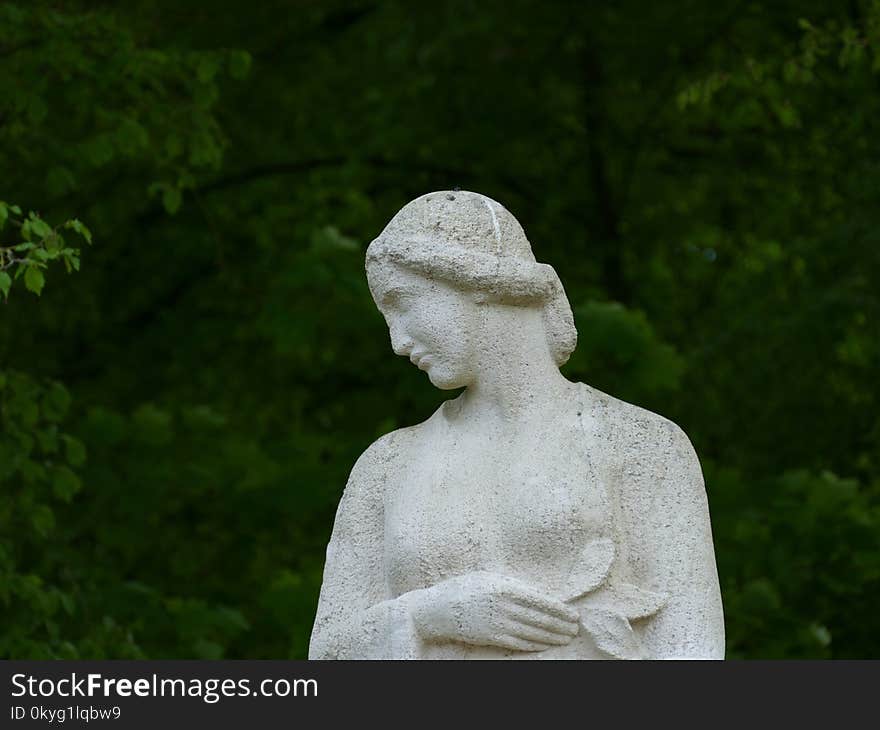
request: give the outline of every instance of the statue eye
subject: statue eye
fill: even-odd
[[[400,309],[404,309],[408,307],[411,297],[411,293],[401,288],[392,288],[385,292],[382,297],[382,305],[391,308]]]
[[[381,299],[381,303],[383,307],[392,308],[396,308],[398,304],[399,300],[397,294],[390,292],[383,294]]]

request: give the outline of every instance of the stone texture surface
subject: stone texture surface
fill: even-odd
[[[367,659],[437,658],[544,659],[724,658],[724,626],[707,503],[699,461],[686,435],[670,420],[563,377],[559,370],[577,343],[573,319],[562,285],[552,267],[537,262],[519,222],[497,202],[470,191],[441,191],[422,196],[403,208],[368,249],[366,267],[372,295],[388,324],[393,351],[410,359],[440,389],[466,388],[457,398],[445,402],[426,422],[388,434],[371,445],[355,464],[336,515],[309,652],[310,658]]]

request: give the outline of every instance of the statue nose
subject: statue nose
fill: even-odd
[[[411,354],[414,344],[410,338],[392,329],[391,332],[391,338],[392,348],[395,354],[402,356],[408,356]]]

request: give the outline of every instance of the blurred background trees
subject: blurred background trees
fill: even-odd
[[[303,658],[306,651],[334,509],[355,457],[382,432],[425,419],[444,397],[404,360],[393,356],[363,275],[363,249],[402,204],[427,191],[458,186],[498,199],[522,221],[539,259],[557,267],[574,309],[581,342],[564,373],[672,418],[690,435],[706,471],[731,657],[880,657],[880,392],[880,2],[544,3],[449,0],[424,7],[402,2],[90,2],[33,0],[0,4],[0,278],[0,403],[0,657]]]

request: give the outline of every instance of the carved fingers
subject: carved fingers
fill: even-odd
[[[532,611],[554,617],[563,621],[578,622],[578,612],[570,606],[559,600],[543,593],[522,582],[515,579],[504,577],[500,582],[498,593],[500,597],[513,604],[532,609]]]
[[[567,645],[579,631],[579,613],[558,600],[540,593],[529,586],[506,578],[497,597],[499,606],[496,615],[499,619],[500,630],[496,638],[496,645],[509,649],[521,651],[540,651],[549,647]]]
[[[578,633],[578,624],[566,624],[554,629],[546,629],[531,623],[527,623],[511,618],[504,622],[504,631],[502,635],[516,640],[529,642],[536,645],[541,649],[551,646],[562,646],[568,644]],[[527,651],[536,649],[523,649]]]
[[[573,638],[578,632],[578,624],[579,618],[576,612],[574,620],[569,616],[563,618],[534,609],[517,605],[508,608],[505,617],[511,622],[516,624],[540,629],[546,632],[563,637]]]
[[[579,613],[574,608],[518,580],[488,572],[477,572],[451,579],[420,592],[411,601],[411,610],[416,627],[424,639],[439,641],[456,641],[473,645],[492,646],[519,651],[536,651],[569,643],[579,630]]]
[[[491,641],[486,643],[487,646],[494,646],[511,651],[532,652],[538,652],[561,644],[554,642],[547,642],[531,641],[526,639],[522,639],[514,635],[500,634]],[[569,638],[565,643],[570,640]]]

